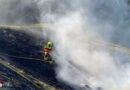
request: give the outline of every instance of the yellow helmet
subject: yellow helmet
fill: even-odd
[[[52,48],[52,43],[53,42],[49,41],[47,46],[50,48]]]
[[[48,45],[52,45],[52,42],[50,41],[49,40]]]

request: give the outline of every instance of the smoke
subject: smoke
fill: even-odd
[[[49,37],[51,41],[53,41],[55,48],[52,55],[58,65],[56,69],[57,76],[58,80],[66,83],[73,86],[76,89],[83,90],[88,88],[87,84],[94,90],[100,89],[107,90],[130,90],[130,75],[129,71],[130,69],[128,61],[129,61],[128,55],[108,49],[109,46],[107,45],[104,47],[97,42],[99,40],[108,42],[107,41],[120,44],[129,47],[129,32],[129,23],[125,21],[129,14],[127,10],[129,9],[127,5],[124,0],[67,0],[0,0],[0,24],[23,25],[37,23],[40,21],[40,23],[48,23],[54,26],[54,28],[45,33],[43,28],[44,35]]]
[[[53,53],[53,58],[55,58],[56,62],[58,65],[56,69],[57,77],[60,81],[63,81],[73,86],[82,87],[79,89],[85,89],[85,86],[88,85],[94,90],[95,90],[99,87],[100,87],[104,90],[128,90],[130,89],[129,68],[126,64],[120,62],[124,61],[125,55],[121,59],[119,53],[115,51],[116,55],[112,55],[113,51],[101,46],[94,41],[96,40],[100,40],[114,42],[116,37],[115,33],[120,26],[124,21],[124,19],[127,15],[127,10],[128,8],[126,3],[122,0],[117,1],[117,0],[113,1],[113,0],[79,0],[40,0],[38,4],[40,8],[41,14],[41,21],[42,23],[47,22],[54,25],[55,27],[50,36],[50,40],[52,40],[55,46],[55,49]],[[79,88],[74,88],[77,89]]]
[[[39,10],[36,3],[35,4],[34,0],[0,0],[0,24],[16,25],[24,25],[38,23],[39,19]]]

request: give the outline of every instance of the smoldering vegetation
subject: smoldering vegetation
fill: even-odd
[[[130,30],[129,23],[129,7],[127,3],[123,0],[93,0],[60,0],[62,1],[56,0],[27,0],[29,1],[21,0],[15,0],[11,1],[7,0],[1,0],[1,5],[3,8],[0,10],[3,14],[0,16],[1,20],[0,24],[9,24],[22,25],[36,23],[46,23],[53,24],[56,28],[47,32],[54,32],[52,33],[46,33],[43,27],[43,37],[48,36],[49,40],[52,40],[55,46],[55,50],[54,50],[52,55],[56,62],[58,66],[55,70],[56,74],[58,80],[66,83],[70,85],[76,89],[78,87],[86,89],[85,86],[90,85],[94,90],[101,86],[105,90],[129,90],[129,64],[129,60],[128,55],[121,52],[114,52],[114,55],[112,55],[113,51],[103,48],[93,44],[95,40],[100,40],[115,43],[129,48],[129,28]],[[5,9],[4,6],[6,4],[8,5]],[[14,7],[17,6],[17,8]]]

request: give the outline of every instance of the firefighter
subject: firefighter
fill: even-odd
[[[46,61],[50,63],[54,63],[53,62],[51,59],[52,46],[52,42],[50,40],[44,48],[44,61]]]

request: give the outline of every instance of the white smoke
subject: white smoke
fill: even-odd
[[[129,71],[130,69],[128,61],[128,55],[123,54],[118,52],[114,52],[105,48],[108,46],[103,47],[95,41],[100,40],[106,41],[117,42],[116,37],[121,37],[118,43],[122,44],[122,40],[124,41],[123,45],[129,46],[128,42],[129,30],[129,24],[128,24],[127,28],[123,32],[125,37],[123,38],[119,35],[116,35],[115,32],[121,32],[120,28],[124,30],[124,19],[128,14],[127,10],[128,8],[124,0],[0,0],[0,24],[8,24],[23,25],[32,23],[36,23],[38,18],[37,12],[37,8],[34,2],[38,5],[41,14],[40,21],[42,23],[50,23],[55,27],[53,31],[49,34],[45,32],[44,33],[45,36],[50,36],[49,38],[52,40],[55,46],[55,49],[53,53],[53,57],[56,61],[57,65],[58,65],[56,69],[57,77],[60,81],[63,81],[70,85],[79,87],[84,87],[88,84],[92,89],[96,89],[96,87],[100,87],[106,90],[130,90],[130,75]]]
[[[119,57],[119,55],[114,56],[110,54],[113,52],[97,44],[94,40],[99,40],[99,39],[111,41],[113,32],[114,32],[123,20],[125,16],[127,7],[124,1],[122,0],[118,1],[110,0],[76,0],[60,0],[62,1],[56,0],[39,0],[38,4],[40,8],[41,12],[41,21],[42,23],[47,22],[53,24],[55,27],[52,34],[51,32],[51,35],[49,35],[55,46],[55,49],[53,53],[53,58],[55,58],[56,62],[58,65],[56,69],[58,79],[67,83],[73,86],[82,87],[86,87],[84,86],[88,85],[93,89],[97,89],[95,88],[100,87],[106,90],[130,90],[129,67],[123,67],[122,69],[122,63],[117,64],[117,60],[115,58]],[[123,59],[118,60],[122,62]]]
[[[120,73],[118,73],[118,69],[112,57],[109,53],[100,47],[92,44],[94,44],[93,42],[91,43],[92,40],[101,38],[96,34],[99,34],[92,31],[94,31],[98,28],[93,27],[89,24],[89,20],[88,19],[87,28],[85,26],[85,29],[87,29],[87,33],[84,32],[84,27],[82,26],[84,21],[80,18],[83,17],[78,13],[74,13],[69,16],[65,17],[67,18],[60,19],[60,21],[56,22],[56,28],[57,26],[56,33],[55,31],[57,37],[53,39],[53,41],[58,40],[55,44],[56,45],[56,51],[53,52],[58,52],[58,54],[56,57],[57,62],[59,66],[57,69],[58,78],[65,81],[65,82],[81,87],[84,85],[89,85],[92,87],[101,87],[105,86],[105,90],[111,90],[107,88],[112,86],[110,86],[111,82],[110,83],[109,79],[114,78]]]
[[[4,24],[11,25],[24,25],[38,23],[39,11],[38,12],[39,8],[38,10],[37,5],[34,1],[35,0],[0,0],[0,25]]]
[[[128,42],[129,30],[129,24],[125,22],[126,31],[124,28],[124,19],[129,15],[127,11],[128,8],[124,0],[0,0],[0,24],[10,24],[21,25],[29,23],[34,23],[38,22],[34,18],[38,19],[37,11],[37,7],[35,6],[34,1],[38,6],[41,14],[40,21],[42,23],[48,23],[53,24],[54,27],[50,34],[44,32],[44,36],[50,36],[49,38],[53,41],[55,48],[53,52],[53,57],[56,61],[57,65],[58,65],[56,69],[57,77],[60,81],[63,81],[73,86],[83,88],[88,85],[93,89],[97,89],[95,88],[100,87],[106,90],[130,90],[130,75],[129,71],[130,69],[128,61],[129,61],[128,55],[123,54],[118,52],[114,52],[108,49],[106,44],[104,48],[100,44],[102,43],[97,43],[98,40],[115,42],[119,41],[119,43],[128,46]],[[123,28],[125,33],[124,36],[125,36],[123,39],[120,35],[116,35],[115,32],[120,32]],[[117,37],[121,37],[117,41],[116,39]],[[32,9],[35,9],[35,12],[32,12]]]

